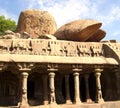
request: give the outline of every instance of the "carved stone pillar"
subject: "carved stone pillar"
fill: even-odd
[[[97,91],[96,97],[96,101],[97,103],[101,102],[105,102],[104,101],[102,96],[101,85],[100,79],[101,73],[103,70],[98,68],[99,69],[95,69],[96,85]]]
[[[22,79],[21,84],[22,82],[21,86],[22,84],[22,89],[21,92],[22,90],[21,99],[20,108],[29,108],[29,106],[27,96],[27,83],[28,73],[26,72],[22,72],[21,77]]]
[[[86,102],[92,102],[91,97],[90,99],[89,88],[89,80],[88,82],[89,78],[89,74],[85,74],[84,76],[85,80],[86,92]]]
[[[72,103],[70,97],[69,84],[69,75],[65,75],[65,85],[66,97],[66,104],[71,104]]]
[[[74,96],[75,102],[76,104],[81,103],[80,94],[80,89],[79,76],[79,72],[83,70],[81,69],[73,69],[74,73],[73,76],[74,74],[74,85],[75,89],[74,87],[75,93],[75,98]]]
[[[44,95],[43,99],[44,99],[43,103],[44,105],[48,104],[48,76],[47,75],[43,75],[43,97]]]
[[[56,103],[55,92],[55,86],[54,81],[55,73],[54,72],[50,72],[49,75],[49,81],[50,93],[50,104],[52,104]]]

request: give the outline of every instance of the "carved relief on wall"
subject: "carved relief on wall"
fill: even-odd
[[[81,42],[65,41],[53,40],[47,39],[49,40],[43,39],[8,39],[10,40],[5,39],[1,39],[0,42],[0,53],[4,53],[17,54],[22,54],[27,55],[25,54],[34,55],[40,55],[55,56],[59,56],[76,57],[93,57],[104,56],[103,44],[102,43],[86,42]],[[120,48],[116,47],[117,50]]]
[[[79,43],[77,46],[77,52],[78,56],[91,56],[91,54],[90,47],[84,43]]]
[[[31,40],[31,44],[32,52],[31,54],[36,55],[45,55],[49,54],[48,45],[48,41],[41,40],[35,39],[37,40],[33,39],[35,40]]]
[[[96,43],[92,43],[90,46],[91,56],[93,57],[104,56],[103,44]]]
[[[30,40],[19,39],[15,39],[12,43],[11,47],[12,51],[11,53],[14,54],[26,54],[30,53],[31,48],[30,44]]]
[[[5,40],[1,39],[3,40],[0,39],[0,53],[4,53],[2,54],[7,53],[11,52],[10,51],[11,44],[12,40],[8,40],[4,39]]]

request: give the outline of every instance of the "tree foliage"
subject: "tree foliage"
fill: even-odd
[[[0,35],[4,35],[4,33],[6,30],[10,30],[14,32],[16,29],[16,22],[15,21],[10,19],[6,19],[5,16],[0,16]]]

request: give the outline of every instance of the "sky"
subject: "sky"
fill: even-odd
[[[102,22],[102,24],[101,28],[105,31],[106,31],[106,37],[102,40],[118,40],[116,41],[120,42],[120,0],[4,0],[0,0],[0,15],[4,15],[7,18],[9,18],[16,21],[16,25],[17,24],[19,17],[21,11],[29,9],[36,9],[44,11],[49,11],[47,12],[51,13],[55,20],[58,28],[67,23],[75,20],[82,19],[93,19]]]

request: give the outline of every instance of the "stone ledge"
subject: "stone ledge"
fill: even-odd
[[[74,64],[78,63],[79,64],[103,64],[114,65],[118,65],[118,62],[113,58],[96,57],[69,57],[53,56],[48,56],[32,55],[25,55],[9,54],[0,54],[0,62],[24,62],[28,63],[26,62],[41,63],[59,63],[63,64],[61,63],[72,64],[70,63]]]
[[[101,104],[95,103],[89,103],[75,104],[68,104],[70,105],[66,104],[60,105],[55,104],[51,105],[46,105],[34,106],[30,106],[30,108],[120,108],[120,101],[113,101],[109,102],[105,102]],[[11,106],[5,107],[1,106],[0,108],[19,108],[16,106]]]

